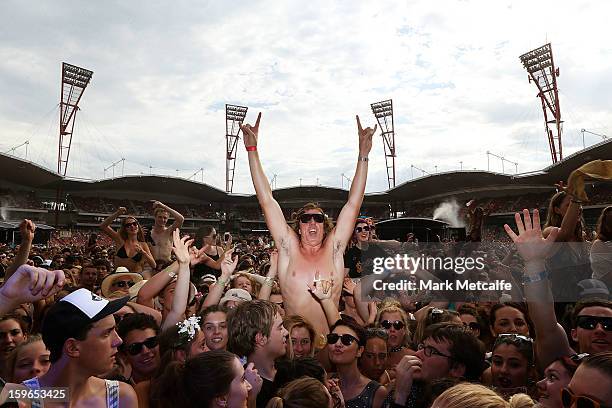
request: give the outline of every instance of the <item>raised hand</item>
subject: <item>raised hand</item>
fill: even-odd
[[[16,271],[5,283],[0,289],[0,303],[4,305],[12,305],[16,306],[21,303],[35,302],[55,294],[61,290],[65,282],[65,276],[62,270],[52,271],[28,265],[21,265]]]
[[[250,362],[246,367],[244,373],[244,377],[251,386],[252,387],[249,391],[249,395],[256,396],[258,395],[263,385],[263,381],[261,377],[258,373],[257,369],[254,368],[254,363]]]
[[[191,246],[189,249],[190,255],[190,266],[194,266],[198,264],[206,262],[206,260],[211,259],[205,252],[206,248],[204,247],[198,250],[195,246]]]
[[[506,232],[516,245],[518,252],[526,264],[532,262],[543,262],[549,255],[553,249],[553,245],[559,232],[559,228],[552,228],[550,233],[546,239],[543,238],[540,222],[539,212],[536,208],[533,212],[533,224],[529,211],[524,208],[523,213],[524,222],[519,213],[515,213],[515,220],[518,232],[518,236],[507,223],[503,226]]]
[[[358,114],[356,118],[358,128],[359,142],[359,154],[362,156],[367,156],[372,148],[372,138],[377,129],[377,124],[373,129],[369,127],[363,129]]]
[[[278,261],[278,251],[275,247],[274,249],[270,251],[269,258],[270,256],[269,261],[271,266],[275,266],[276,268]]]
[[[180,232],[178,228],[173,231],[173,245],[172,249],[174,253],[179,264],[189,264],[190,260],[189,245],[193,243],[193,239],[189,239],[189,236],[180,237]]]
[[[162,207],[163,205],[160,201],[152,200],[151,199],[152,205],[152,210],[154,210],[159,207]]]
[[[247,124],[241,126],[244,136],[244,141],[245,147],[256,147],[258,143],[258,133],[261,116],[261,112],[259,112],[256,122],[254,126]]]
[[[20,232],[22,239],[22,240],[33,241],[36,227],[34,223],[30,220],[28,219],[24,219],[20,224]]]
[[[396,366],[395,370],[396,372],[396,379],[395,402],[403,405],[405,402],[410,392],[413,382],[415,374],[421,372],[422,368],[422,360],[416,356],[412,355],[405,355]]]
[[[333,281],[331,278],[331,272],[327,279],[321,279],[319,271],[316,271],[314,280],[312,285],[308,285],[308,289],[314,297],[321,301],[328,299],[330,299],[332,295]]]
[[[233,252],[233,248],[226,252],[225,251],[225,256],[222,262],[221,263],[221,267],[222,275],[223,275],[227,277],[231,276],[234,271],[236,268],[238,261],[238,256],[232,258]]]
[[[119,207],[117,211],[118,214],[121,215],[127,214],[127,209],[124,207]]]

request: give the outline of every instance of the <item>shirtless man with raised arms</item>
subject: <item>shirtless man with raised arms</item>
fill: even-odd
[[[333,299],[336,305],[339,301],[344,273],[344,251],[352,235],[355,221],[358,215],[364,195],[368,166],[368,155],[372,146],[372,139],[377,127],[363,129],[358,116],[356,117],[359,137],[359,152],[356,170],[350,190],[348,200],[339,214],[335,228],[325,215],[322,209],[311,203],[305,206],[297,212],[295,229],[287,224],[278,202],[273,198],[272,191],[262,168],[257,151],[258,133],[261,116],[260,112],[254,126],[247,124],[242,126],[251,175],[259,203],[264,213],[267,225],[278,248],[278,276],[287,315],[298,314],[303,316],[314,326],[318,333],[327,334],[329,330],[325,315],[320,305],[309,291],[317,272],[323,277],[330,277],[333,281]]]
[[[153,213],[155,217],[155,223],[151,231],[151,236],[153,243],[149,245],[152,255],[156,261],[160,261],[168,262],[171,260],[172,248],[172,234],[174,230],[181,227],[184,221],[184,217],[177,211],[158,201],[153,201]],[[174,217],[174,221],[172,225],[168,227],[167,223],[170,217]]]

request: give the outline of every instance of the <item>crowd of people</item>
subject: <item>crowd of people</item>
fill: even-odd
[[[612,275],[612,206],[604,208],[598,221],[596,239],[586,247],[580,208],[586,202],[578,184],[561,185],[550,200],[546,220],[541,220],[538,210],[517,209],[514,226],[505,225],[506,238],[482,230],[483,209],[473,204],[468,215],[466,242],[419,243],[411,237],[405,242],[378,240],[373,220],[359,217],[365,188],[373,128],[363,128],[357,116],[359,155],[348,199],[333,223],[323,209],[310,202],[287,217],[274,198],[257,153],[261,114],[255,124],[242,127],[253,182],[270,235],[239,237],[205,225],[193,237],[179,232],[185,216],[175,208],[154,200],[149,207],[156,224],[146,233],[136,217],[119,203],[101,224],[98,233],[65,245],[33,246],[36,224],[24,219],[20,226],[22,242],[17,248],[0,247],[3,283],[0,287],[0,376],[5,382],[0,403],[18,400],[26,406],[167,407],[396,407],[581,407],[604,408],[612,406],[612,305],[609,291]],[[372,272],[373,261],[398,255],[423,254],[449,259],[481,256],[488,259],[486,267],[468,278],[489,282],[507,280],[513,289],[473,290],[454,297],[448,292],[371,289],[376,278],[387,282],[441,280],[453,274],[436,266],[407,272],[396,266],[385,266],[382,273]],[[49,391],[68,389],[63,401]],[[118,220],[121,228],[111,227]]]

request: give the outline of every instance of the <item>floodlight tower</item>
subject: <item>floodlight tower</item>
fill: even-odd
[[[246,116],[248,108],[246,107],[226,104],[226,193],[232,193],[233,189],[234,176],[238,142],[242,124]]]
[[[393,108],[392,99],[371,104],[372,111],[378,122],[382,133],[384,148],[389,189],[395,187],[396,176],[395,169],[395,159],[396,155],[394,131]]]
[[[58,173],[63,176],[66,175],[76,115],[79,109],[78,105],[85,89],[88,85],[94,72],[92,71],[63,62],[62,67],[61,92],[59,126]]]
[[[542,107],[545,121],[545,128],[549,144],[553,164],[563,159],[562,148],[562,124],[557,83],[556,79],[560,74],[559,68],[555,68],[553,57],[552,48],[550,43],[519,56],[520,60],[527,71],[529,75],[529,82],[534,82],[539,91],[537,95],[541,100]]]

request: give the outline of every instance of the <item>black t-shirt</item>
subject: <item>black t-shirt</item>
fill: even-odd
[[[273,382],[269,380],[262,377],[263,382],[261,390],[257,396],[256,405],[257,408],[265,408],[268,402],[271,398],[275,396],[276,390],[274,386],[273,387]]]
[[[368,245],[367,250],[363,251],[356,246],[351,247],[345,252],[344,259],[344,264],[345,268],[349,268],[349,278],[358,278],[372,273],[372,259],[381,257],[384,258],[389,255],[378,245],[374,241]],[[360,274],[357,270],[357,266],[360,262],[362,270]]]

